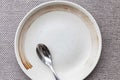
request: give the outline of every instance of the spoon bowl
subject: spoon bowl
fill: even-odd
[[[53,73],[54,76],[56,80],[59,80],[59,78],[58,78],[56,73],[53,67],[52,56],[49,50],[46,45],[42,44],[38,44],[36,48],[36,50],[37,54],[43,63],[50,68],[50,69]]]

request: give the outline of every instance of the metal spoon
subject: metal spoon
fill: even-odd
[[[36,51],[39,57],[43,63],[49,67],[53,74],[56,80],[60,80],[57,76],[57,75],[53,67],[52,58],[51,54],[49,50],[46,45],[42,44],[38,44],[36,48]]]

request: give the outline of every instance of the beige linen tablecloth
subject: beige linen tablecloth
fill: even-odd
[[[95,69],[85,80],[120,80],[120,0],[68,0],[76,3],[82,6],[86,9],[93,15],[97,22],[99,26],[102,33],[103,43],[103,48],[101,57],[99,62],[96,68]],[[30,10],[34,7],[42,3],[51,0],[0,0],[0,80],[30,80],[22,71],[19,66],[16,60],[14,50],[14,45],[13,47],[14,42],[14,38],[17,27],[21,20],[29,10]]]

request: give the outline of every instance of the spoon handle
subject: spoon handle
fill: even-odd
[[[53,73],[56,80],[60,80],[56,75],[56,74]]]
[[[57,75],[52,66],[51,65],[49,66],[55,78],[55,80],[60,80]]]

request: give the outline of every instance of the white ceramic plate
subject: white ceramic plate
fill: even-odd
[[[101,46],[102,44],[100,31],[96,22],[94,18],[85,9],[78,5],[71,2],[63,1],[51,1],[42,4],[36,7],[29,12],[20,23],[16,33],[15,40],[15,51],[17,60],[22,70],[33,80],[54,80],[54,77],[50,70],[42,63],[36,53],[36,45],[39,43],[43,43],[47,45],[52,55],[54,67],[58,75],[61,80],[82,80],[89,75],[96,65],[99,59],[101,52]]]

